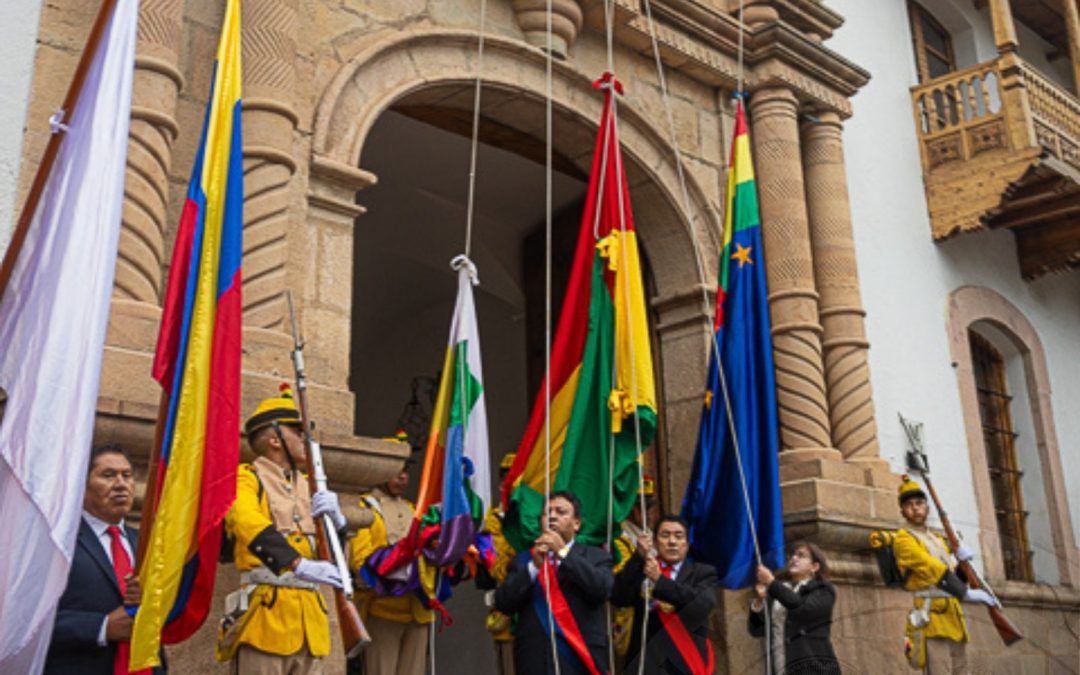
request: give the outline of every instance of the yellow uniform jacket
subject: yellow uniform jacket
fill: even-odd
[[[508,567],[515,554],[514,550],[502,533],[502,521],[503,513],[501,507],[495,506],[488,511],[483,524],[483,530],[491,535],[496,558],[490,573],[491,577],[499,584],[505,581],[508,571]],[[496,642],[507,642],[513,640],[511,618],[491,607],[487,620],[487,628]]]
[[[906,577],[905,589],[913,593],[937,588],[945,575],[955,567],[951,553],[943,537],[928,530],[899,529],[894,539],[893,548],[899,570]],[[926,602],[930,602],[929,614],[930,622],[924,629],[926,638],[943,638],[965,643],[969,637],[959,599],[950,596],[930,598],[914,597],[915,608],[922,608]]]
[[[615,550],[613,557],[616,561],[613,571],[616,575],[624,568],[636,552],[638,536],[643,533],[643,529],[628,519],[623,524],[623,529],[619,536],[613,540],[613,546]],[[612,639],[615,653],[620,656],[625,656],[628,652],[635,613],[634,607],[618,607],[612,606],[613,614]]]
[[[262,566],[278,574],[285,572],[297,557],[314,558],[313,542],[314,524],[310,514],[310,495],[307,480],[302,475],[287,479],[285,470],[261,456],[252,464],[243,464],[239,467],[236,499],[226,519],[226,531],[235,538],[235,564],[242,573]],[[321,591],[258,584],[250,597],[248,615],[243,618],[244,628],[236,641],[270,654],[289,655],[298,652],[306,643],[312,655],[322,657],[330,653],[329,626],[325,601]]]
[[[357,573],[369,556],[376,550],[395,543],[407,534],[413,518],[415,508],[411,502],[402,498],[395,498],[377,488],[361,497],[361,506],[370,510],[374,517],[371,527],[359,531],[352,541],[350,558],[353,571]],[[415,593],[408,593],[399,597],[379,597],[370,589],[364,588],[357,591],[356,602],[362,619],[366,620],[369,615],[400,623],[430,623],[433,619],[433,612],[425,607]]]

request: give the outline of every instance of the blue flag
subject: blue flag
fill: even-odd
[[[717,301],[715,337],[717,347],[710,358],[704,408],[690,480],[681,512],[688,523],[692,558],[716,566],[720,585],[734,590],[754,584],[757,563],[747,506],[748,502],[765,566],[776,569],[784,563],[784,539],[778,469],[778,428],[771,336],[758,205],[747,129],[740,99],[732,148]],[[730,422],[719,368],[723,367],[732,412]],[[733,425],[738,443],[730,431]]]

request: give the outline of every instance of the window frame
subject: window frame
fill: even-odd
[[[931,78],[927,52],[947,63],[949,72],[955,72],[957,68],[951,33],[926,9],[913,0],[908,0],[908,10],[909,22],[912,38],[912,47],[914,52],[919,83],[923,83],[935,78]],[[923,31],[923,19],[938,31],[945,39],[946,52],[942,53],[926,43]]]
[[[1018,435],[1015,431],[1010,410],[1014,397],[1010,395],[1004,356],[988,339],[973,329],[969,331],[973,369],[987,464],[1005,574],[1008,580],[1034,582],[1033,555],[1027,528],[1027,516],[1021,482],[1023,471],[1019,461],[1015,441]]]

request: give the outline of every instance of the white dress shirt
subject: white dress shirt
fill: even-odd
[[[94,533],[104,550],[107,559],[112,563],[112,539],[107,530],[111,524],[92,515],[84,510],[83,517]],[[120,539],[134,570],[134,554],[126,530],[125,524],[122,519],[118,525],[121,535]],[[108,618],[106,614],[99,630],[97,641],[98,646],[105,647],[108,643],[106,637]]]

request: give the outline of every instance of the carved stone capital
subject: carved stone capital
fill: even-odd
[[[551,0],[551,50],[556,56],[565,57],[581,29],[583,22],[583,12],[578,0]],[[526,43],[546,49],[548,44],[547,28],[548,24],[547,8],[549,0],[512,0],[516,21],[523,32]]]

